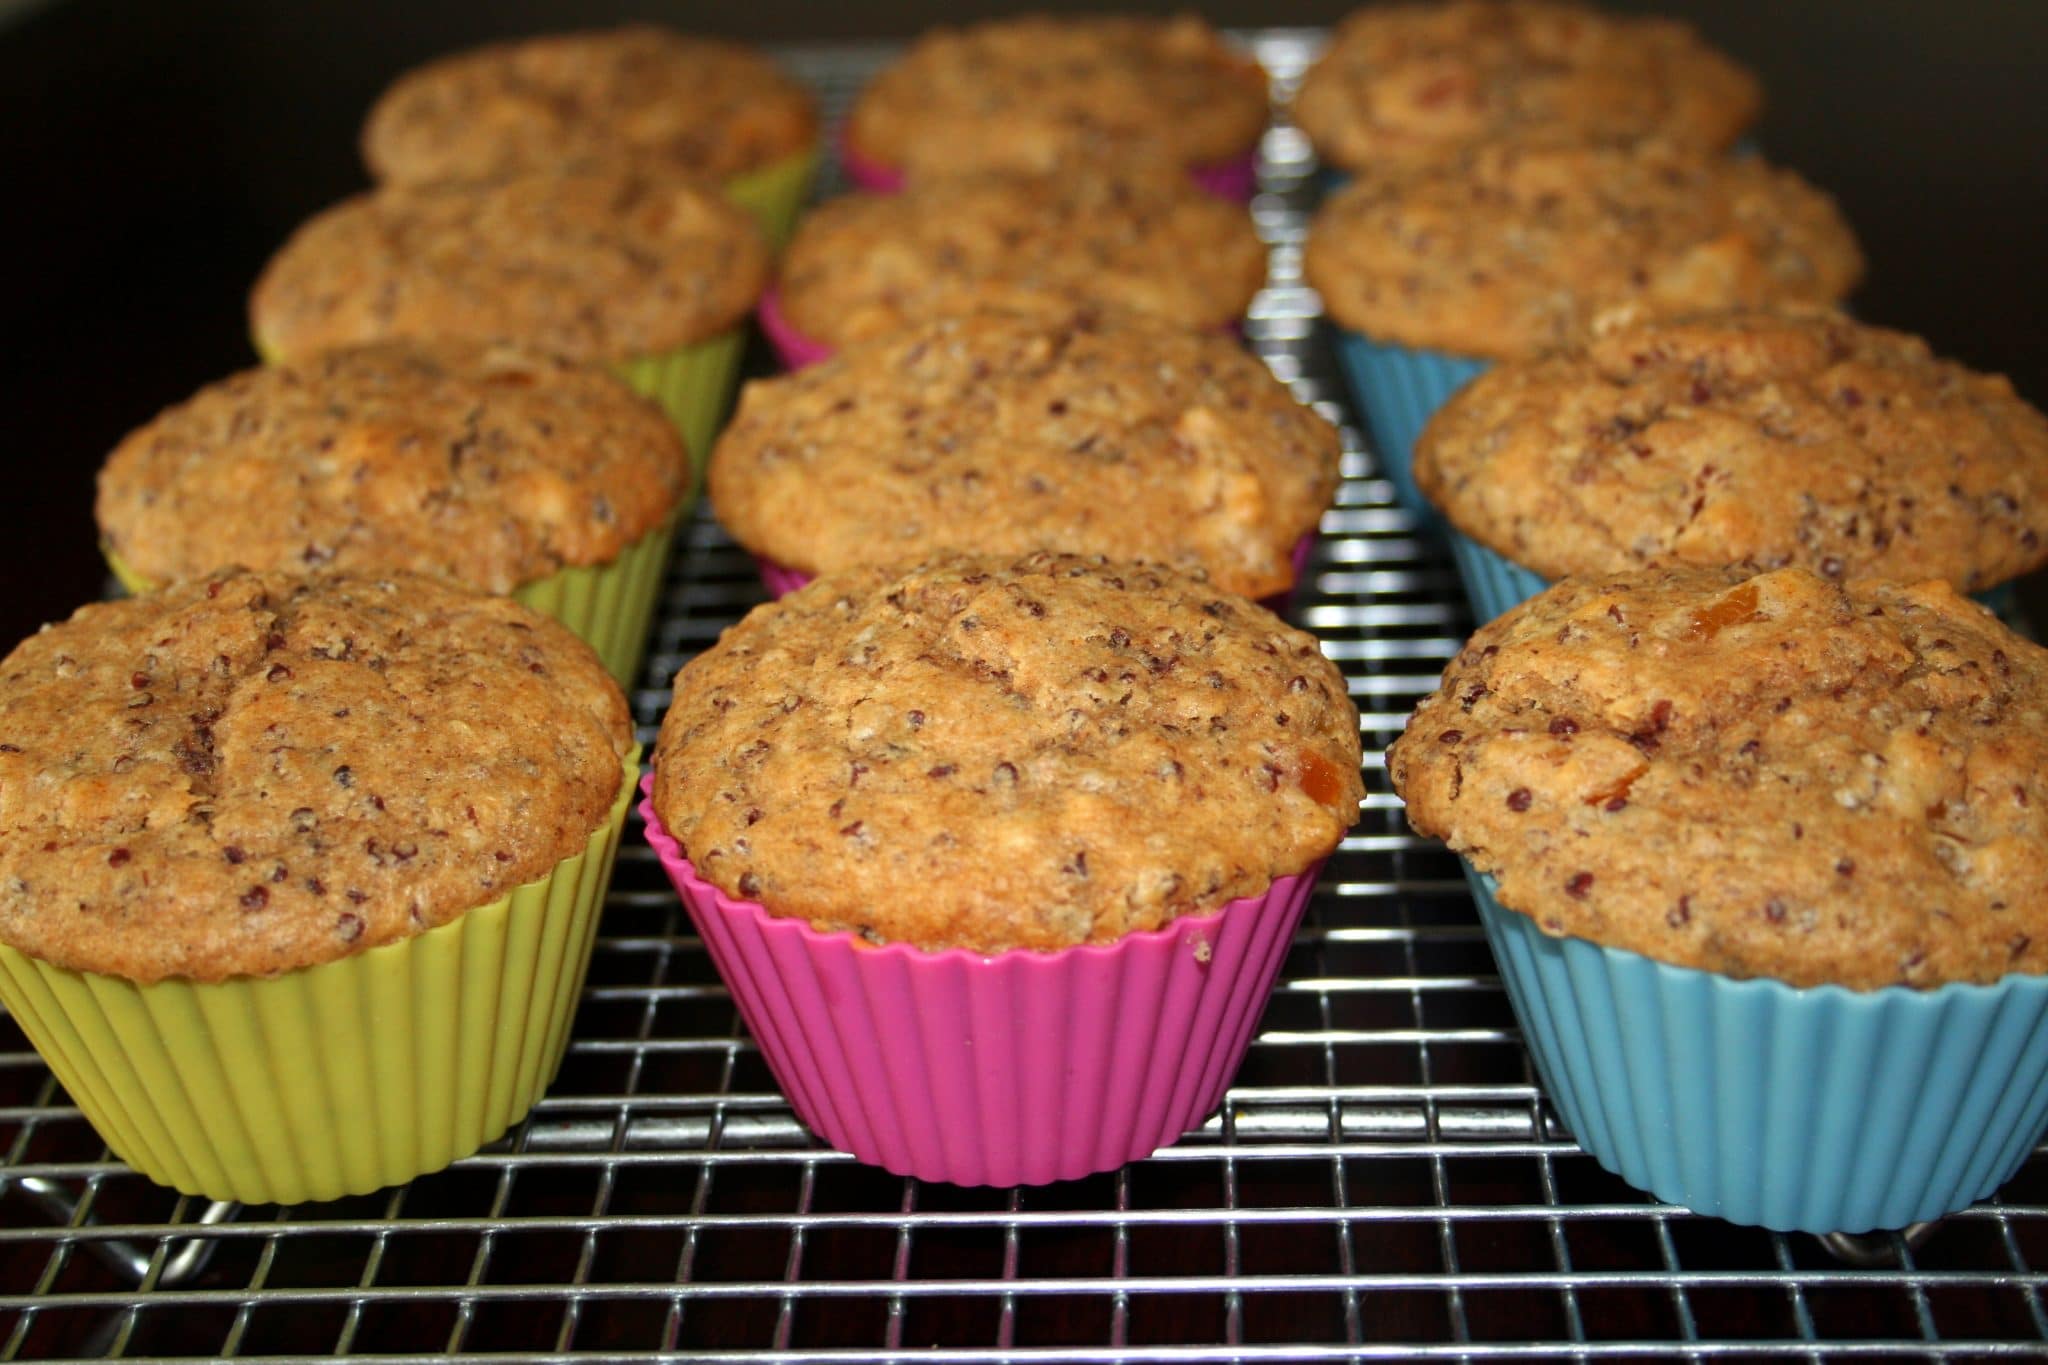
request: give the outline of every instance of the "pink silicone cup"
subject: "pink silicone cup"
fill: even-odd
[[[1249,202],[1255,194],[1257,185],[1257,159],[1255,148],[1223,162],[1194,165],[1189,168],[1190,177],[1202,188],[1219,197],[1237,202]],[[873,160],[858,152],[842,129],[838,144],[840,163],[848,179],[859,189],[871,193],[898,193],[904,188],[906,177],[902,170]]]
[[[802,587],[811,581],[815,575],[785,566],[767,558],[754,556],[762,582],[773,598],[779,598]],[[1311,531],[1300,538],[1291,549],[1290,558],[1295,574],[1295,584],[1282,592],[1260,600],[1261,604],[1282,615],[1291,606],[1294,593],[1311,559],[1318,533]]]
[[[771,285],[762,295],[757,304],[757,316],[763,331],[787,370],[796,371],[830,358],[835,348],[816,340],[795,329],[781,309],[778,289]]]
[[[799,1119],[832,1146],[896,1174],[962,1185],[1038,1185],[1112,1170],[1179,1139],[1218,1106],[1240,1064],[1314,884],[1319,865],[1275,881],[1267,893],[1107,945],[983,955],[959,949],[928,953],[900,943],[871,947],[850,932],[821,933],[802,920],[774,917],[758,904],[733,900],[697,875],[646,799],[640,805],[648,837]]]

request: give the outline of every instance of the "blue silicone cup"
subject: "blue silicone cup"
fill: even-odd
[[[1454,561],[1478,622],[1488,622],[1547,589],[1551,582],[1454,529],[1447,529],[1447,536]],[[2019,629],[2017,593],[2010,582],[1971,595],[1990,610],[2009,626]]]
[[[1827,986],[1799,989],[1768,979],[1739,980],[1576,939],[1547,937],[1529,918],[1499,905],[1490,879],[1467,868],[1481,920],[1544,1089],[1581,1146],[1607,1169],[1658,1199],[1740,1224],[1817,1234],[1899,1228],[1948,1215],[1989,1195],[2013,1175],[2048,1125],[2048,978],[2016,974],[1992,985],[1952,984],[1924,992],[1897,985],[1867,992]]]
[[[1412,470],[1413,446],[1430,417],[1461,387],[1489,367],[1487,361],[1452,354],[1379,343],[1355,332],[1338,328],[1335,343],[1339,364],[1362,416],[1379,466],[1392,482],[1397,502],[1429,529],[1442,528],[1441,516],[1416,487]]]

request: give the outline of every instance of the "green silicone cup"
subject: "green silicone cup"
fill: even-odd
[[[724,187],[727,198],[753,214],[772,246],[778,251],[787,244],[809,194],[820,160],[819,152],[814,148],[728,180]]]
[[[249,1203],[299,1203],[365,1193],[441,1169],[502,1135],[534,1105],[562,1063],[626,809],[639,777],[637,748],[628,756],[618,798],[583,848],[533,883],[413,938],[279,976],[203,983],[174,979],[143,986],[111,975],[65,970],[0,946],[0,999],[111,1150],[148,1177],[190,1195]]]

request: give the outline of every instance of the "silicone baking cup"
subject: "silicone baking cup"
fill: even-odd
[[[1817,1234],[1892,1229],[1944,1216],[1986,1197],[2013,1175],[2048,1123],[2048,977],[2012,976],[1992,985],[1952,984],[1924,992],[1897,985],[1863,993],[1829,985],[1800,989],[1767,979],[1738,980],[1575,939],[1546,937],[1530,919],[1498,904],[1490,879],[1466,868],[1481,919],[1544,1089],[1578,1142],[1606,1168],[1657,1198],[1736,1223]]]
[[[827,933],[728,896],[700,878],[644,799],[647,835],[798,1118],[831,1146],[897,1174],[962,1185],[1037,1185],[1112,1170],[1178,1139],[1218,1106],[1244,1055],[1314,884],[1316,868],[1275,881],[1267,893],[1107,945],[983,955],[960,949],[926,952],[901,943],[873,947],[851,932]]]
[[[1294,595],[1312,559],[1317,533],[1312,531],[1300,537],[1289,552],[1296,582],[1286,590],[1259,600],[1260,604],[1281,615],[1291,607]],[[811,581],[815,575],[788,567],[756,555],[755,560],[762,581],[772,598],[779,598],[797,590]]]
[[[753,214],[772,246],[778,250],[787,243],[810,191],[820,159],[815,148],[729,179],[724,184],[725,195],[733,202]]]
[[[623,549],[618,558],[606,564],[567,567],[514,589],[512,598],[562,623],[593,648],[615,679],[628,688],[637,679],[679,512]],[[137,574],[121,556],[103,544],[102,552],[119,583],[130,593],[145,593],[161,586]]]
[[[1257,189],[1257,155],[1254,147],[1227,161],[1191,166],[1188,175],[1202,188],[1219,197],[1237,202],[1250,202]],[[843,134],[838,143],[840,163],[849,181],[865,192],[889,194],[901,191],[907,181],[903,170],[871,159],[858,152]]]
[[[1433,530],[1442,528],[1441,514],[1424,498],[1415,482],[1412,470],[1413,447],[1431,416],[1460,388],[1488,368],[1490,362],[1446,353],[1381,343],[1347,329],[1337,329],[1335,347],[1341,370],[1363,417],[1380,468],[1392,483],[1397,503]]]
[[[579,852],[507,896],[407,940],[280,976],[199,983],[174,979],[142,986],[118,977],[66,970],[0,946],[0,1000],[114,1153],[151,1179],[190,1195],[249,1203],[296,1203],[365,1193],[439,1170],[502,1135],[533,1106],[560,1067],[593,943],[599,909],[638,770],[636,748],[608,817]]]
[[[1548,589],[1550,581],[1512,561],[1453,528],[1445,528],[1454,561],[1478,621],[1484,623],[1506,613],[1510,609]],[[1971,595],[2010,625],[2016,625],[2017,596],[2010,582]]]

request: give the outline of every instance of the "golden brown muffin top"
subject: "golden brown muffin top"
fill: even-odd
[[[1617,140],[1654,137],[1713,153],[1727,148],[1757,118],[1762,92],[1754,76],[1699,39],[1691,26],[1670,19],[1606,14],[1582,5],[1533,0],[1453,0],[1442,3],[1377,6],[1355,12],[1339,26],[1326,53],[1305,77],[1293,111],[1325,160],[1352,172],[1441,159],[1487,141],[1530,137]]]
[[[309,577],[230,570],[137,598],[89,606],[22,643],[0,665],[0,943],[61,967],[147,981],[276,975],[410,937],[501,897],[582,849],[618,797],[633,736],[624,699],[595,654],[560,625],[505,598],[484,596],[424,578]]]
[[[1335,849],[1362,799],[1358,722],[1341,677],[1310,637],[1246,601],[1159,567],[1043,553],[1022,558],[944,557],[912,569],[861,568],[827,576],[751,614],[680,672],[657,752],[654,806],[701,875],[728,893],[819,927],[934,949],[957,946],[988,952],[1106,942],[1266,891],[1274,879],[1302,871]]]
[[[832,347],[880,335],[942,314],[990,307],[1063,319],[1099,310],[1139,311],[1188,328],[1219,328],[1240,318],[1265,279],[1265,250],[1244,207],[1225,202],[1172,171],[1137,171],[1055,176],[992,174],[914,185],[902,194],[852,194],[824,204],[805,218],[783,258],[778,286],[782,310],[798,332]]]
[[[1232,339],[1128,317],[1077,328],[1014,315],[985,313],[945,319],[847,348],[819,366],[747,386],[736,416],[714,448],[708,483],[720,519],[749,551],[814,575],[874,561],[914,562],[942,548],[1013,556],[1044,548],[1203,569],[1214,585],[1252,598],[1277,593],[1293,583],[1292,549],[1316,525],[1337,486],[1339,435]]]
[[[1500,903],[1531,917],[1546,934],[1578,938],[1725,975],[1864,989],[1994,981],[2007,973],[2048,971],[2048,655],[1938,580],[1911,587],[1872,579],[1836,584],[1796,567],[1749,577],[1744,570],[1687,568],[1567,580],[1478,631],[1388,753],[1389,773],[1417,831],[1441,838],[1498,881]]]
[[[1139,159],[1182,166],[1226,161],[1253,148],[1265,126],[1269,107],[1265,76],[1256,62],[1230,48],[1207,22],[1193,14],[1171,17],[1033,15],[928,31],[864,90],[851,112],[848,141],[863,156],[918,178],[996,169],[1042,172]]]
[[[644,24],[605,30],[556,34],[499,42],[446,56],[402,74],[375,102],[362,131],[363,158],[375,180],[400,184],[485,181],[638,157],[683,175],[724,180],[805,152],[817,141],[817,113],[809,92],[750,47]]]
[[[1493,359],[1526,357],[1574,341],[1597,314],[1627,303],[1657,315],[1796,303],[1837,304],[1861,276],[1862,260],[1853,235],[1831,199],[1796,176],[1753,157],[1728,159],[1665,145],[1495,144],[1431,167],[1364,172],[1327,201],[1314,220],[1304,256],[1305,274],[1337,323],[1382,341]]]
[[[247,371],[208,387],[125,438],[100,471],[97,517],[105,544],[145,581],[167,583],[229,564],[288,571],[420,572],[502,594],[568,566],[607,563],[666,519],[691,480],[690,460],[666,415],[607,372],[510,347],[396,342],[324,353],[306,362]]]
[[[1802,566],[1832,578],[1946,579],[1964,591],[1987,588],[2048,562],[2048,418],[2019,398],[2008,382],[1934,357],[1922,341],[1817,309],[1783,314],[1731,313],[1655,322],[1624,315],[1601,320],[1592,339],[1572,350],[1491,368],[1440,409],[1416,445],[1416,480],[1461,531],[1546,577],[1623,571],[1655,564]]]
[[[751,217],[706,183],[619,169],[525,176],[489,185],[378,189],[343,201],[304,223],[269,261],[251,296],[251,324],[259,349],[269,359],[298,359],[323,350],[396,338],[514,342],[581,361],[609,363],[667,351],[711,337],[740,321],[758,297],[767,277],[768,250]]]

